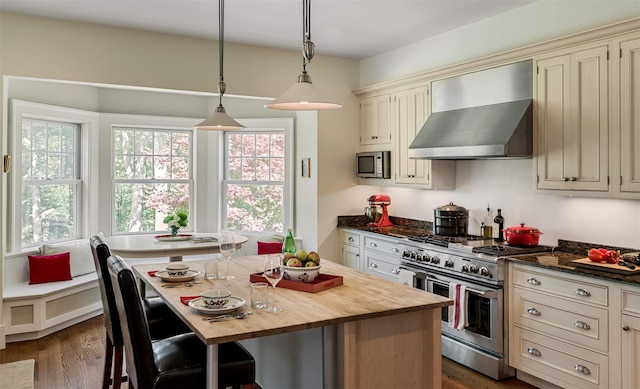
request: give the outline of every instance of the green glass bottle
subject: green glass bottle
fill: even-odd
[[[288,229],[282,248],[282,252],[283,254],[288,252],[293,254],[296,252],[296,248],[294,238],[293,239],[292,229]]]

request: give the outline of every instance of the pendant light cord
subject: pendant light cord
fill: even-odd
[[[224,57],[224,0],[219,0],[219,73],[220,71],[219,77],[220,81],[218,86],[219,92],[219,106],[222,107],[222,98],[226,90],[226,85],[224,81],[223,71]]]
[[[311,60],[314,54],[314,44],[311,40],[311,13],[310,0],[303,0],[303,54],[303,73],[306,73],[306,66]]]

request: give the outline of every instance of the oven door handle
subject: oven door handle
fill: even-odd
[[[498,293],[494,290],[480,290],[473,288],[466,287],[466,291],[486,298],[493,299],[498,298]],[[431,275],[427,275],[427,279],[434,283],[444,287],[448,288],[449,284],[448,282],[444,282],[440,281],[437,277]]]

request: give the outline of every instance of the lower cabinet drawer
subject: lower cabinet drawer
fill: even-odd
[[[549,298],[549,296],[515,286],[513,296],[513,324],[544,333],[565,341],[606,353],[608,353],[608,310],[584,304],[557,298]]]
[[[381,254],[365,250],[365,272],[385,278],[397,282],[399,278],[399,262],[392,260]]]
[[[511,337],[510,364],[517,369],[565,388],[587,389],[608,388],[608,356],[549,338],[544,335],[515,326]]]
[[[572,276],[562,273],[546,270],[541,268],[533,270],[529,267],[514,265],[512,276],[514,285],[561,297],[579,302],[597,305],[604,307],[608,307],[608,287],[593,283],[584,277]]]
[[[622,307],[623,313],[626,313],[638,316],[640,316],[640,289],[635,290],[622,290]]]
[[[361,235],[359,234],[343,230],[343,244],[347,244],[356,246],[360,246],[360,243]]]

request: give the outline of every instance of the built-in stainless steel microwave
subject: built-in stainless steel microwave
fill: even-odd
[[[361,178],[374,178],[387,179],[391,177],[390,156],[390,151],[377,151],[373,152],[365,152],[357,153],[357,175]]]

